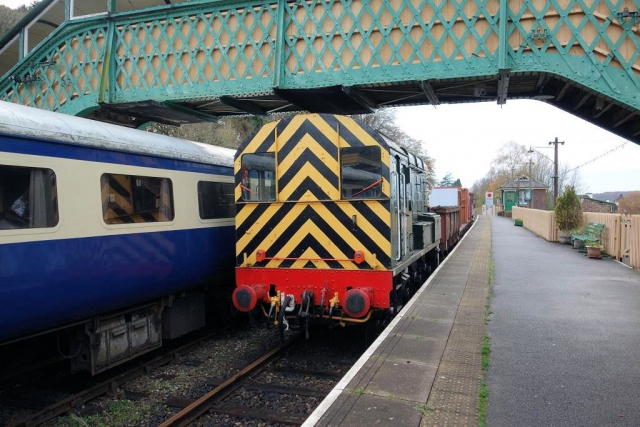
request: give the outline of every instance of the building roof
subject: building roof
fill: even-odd
[[[504,190],[518,189],[518,186],[521,190],[525,190],[529,188],[529,177],[524,176],[517,180],[513,180],[506,183],[499,187],[499,189]],[[532,180],[532,189],[547,189],[550,187],[542,182],[536,180]]]
[[[606,201],[595,199],[591,197],[588,195],[578,195],[578,196],[581,200],[585,200],[586,199],[597,203],[609,205],[617,209],[617,207],[616,203],[608,201]]]
[[[29,138],[35,138],[94,148],[119,151],[222,166],[233,167],[233,162],[235,150],[184,140],[162,135],[72,116],[0,101],[0,134]]]

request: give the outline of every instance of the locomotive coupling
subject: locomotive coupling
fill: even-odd
[[[260,300],[264,300],[266,293],[264,285],[255,284],[257,285],[239,285],[234,291],[232,295],[233,304],[239,311],[246,312],[252,311]]]

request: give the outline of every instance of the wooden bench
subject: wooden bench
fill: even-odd
[[[589,222],[585,228],[582,234],[574,234],[571,236],[572,240],[589,241],[594,241],[600,244],[600,238],[606,224],[591,222]]]

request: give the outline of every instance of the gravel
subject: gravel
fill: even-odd
[[[168,406],[167,401],[172,398],[195,400],[261,356],[279,342],[278,328],[267,329],[263,327],[237,327],[221,337],[213,338],[203,343],[200,347],[170,364],[155,369],[148,375],[144,375],[123,385],[115,395],[104,395],[89,402],[76,413],[53,420],[44,425],[53,426],[93,426],[104,425],[135,426],[158,425],[182,409]],[[344,375],[365,349],[362,326],[330,329],[322,325],[311,330],[311,340],[297,344],[290,352],[289,357],[278,360],[250,380],[256,383],[311,389],[328,393],[340,379],[273,371],[292,369],[332,372]],[[223,401],[231,404],[293,414],[303,417],[309,415],[323,398],[253,390],[249,388],[241,387]],[[211,412],[196,421],[193,425],[210,426],[277,426],[281,424]],[[43,399],[49,403],[70,395],[65,393],[25,386],[24,396],[11,389],[12,396],[21,396],[33,402],[39,394],[44,394]],[[3,405],[0,398],[0,424],[12,419],[17,419],[35,410]],[[72,376],[61,377],[56,381],[64,386]],[[292,337],[296,332],[288,331],[287,338]],[[99,376],[100,381],[104,381],[105,377]],[[72,393],[74,387],[68,387]]]

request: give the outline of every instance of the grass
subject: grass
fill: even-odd
[[[481,352],[482,358],[481,363],[483,372],[487,373],[486,372],[488,368],[490,362],[491,346],[490,340],[488,334],[485,333],[483,340]]]
[[[488,387],[485,381],[482,381],[478,390],[478,399],[477,403],[478,415],[478,427],[486,427],[487,401],[488,403],[489,392]]]
[[[483,379],[478,389],[477,396],[478,426],[481,427],[486,427],[486,419],[489,394],[488,386],[485,380]],[[490,321],[490,317],[493,313],[490,308],[490,302],[493,295],[492,286],[495,280],[495,264],[490,252],[488,285],[489,287],[485,309],[485,325],[488,325]],[[481,364],[484,377],[490,364],[491,346],[491,342],[487,331],[483,338],[481,350]]]
[[[60,418],[55,425],[58,427],[102,427],[115,426],[129,424],[141,424],[143,421],[143,414],[148,409],[148,405],[136,405],[128,400],[118,400],[109,403],[108,407],[99,414],[87,416],[80,416],[73,414]]]
[[[426,413],[435,411],[435,408],[428,406],[425,404],[421,405],[418,405],[414,406],[414,409],[420,411],[423,417]]]
[[[351,393],[361,395],[365,393],[365,391],[364,389],[356,388],[354,389],[350,389]]]

